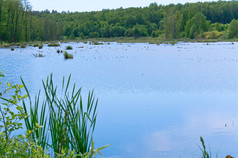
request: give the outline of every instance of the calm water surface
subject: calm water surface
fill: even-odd
[[[238,43],[208,43],[181,43],[174,45],[124,44],[113,43],[96,46],[80,43],[61,44],[61,50],[69,45],[73,46],[73,50],[67,52],[74,54],[74,60],[64,60],[63,55],[55,53],[58,48],[50,48],[46,46],[41,50],[31,47],[23,49],[17,48],[13,52],[9,49],[0,49],[0,64],[6,75],[6,80],[12,83],[20,83],[20,76],[24,79],[31,93],[36,93],[41,88],[41,80],[46,78],[52,71],[57,84],[61,83],[62,77],[72,74],[72,80],[79,86],[83,86],[83,96],[90,90],[94,89],[96,95],[99,99],[98,118],[94,136],[95,144],[99,147],[108,144],[113,145],[103,151],[105,157],[112,158],[141,158],[154,157],[168,158],[175,157],[188,158],[201,156],[199,147],[199,136],[203,136],[215,156],[217,151],[220,157],[230,154],[238,158]],[[34,58],[35,53],[42,53],[45,58]]]

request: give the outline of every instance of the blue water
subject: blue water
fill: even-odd
[[[199,138],[203,137],[210,148],[214,156],[219,153],[218,157],[224,157],[229,154],[238,158],[238,51],[238,43],[225,42],[217,43],[180,43],[174,45],[132,44],[113,43],[101,45],[92,45],[80,43],[65,43],[59,48],[50,48],[46,46],[41,50],[31,47],[23,49],[16,47],[14,52],[4,48],[0,49],[0,65],[6,76],[5,80],[14,83],[20,83],[20,76],[24,79],[31,93],[35,93],[42,88],[41,80],[46,78],[52,71],[56,83],[61,83],[62,77],[72,74],[72,79],[78,86],[83,87],[83,94],[85,97],[89,90],[94,89],[96,97],[99,98],[98,117],[94,138],[96,147],[113,144],[102,152],[106,158],[132,158],[137,157],[141,158],[154,157],[169,158],[173,157],[192,158],[197,158],[201,156]],[[67,51],[75,55],[73,60],[65,60],[62,54],[55,53],[57,49],[65,50],[68,45],[72,46],[73,50]],[[45,58],[35,58],[32,54],[42,53]]]

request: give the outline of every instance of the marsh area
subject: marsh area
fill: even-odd
[[[190,43],[180,42],[174,45],[166,44],[128,43],[120,43],[112,42],[101,45],[93,45],[82,43],[72,42],[70,43],[63,43],[58,47],[49,47],[45,45],[41,50],[37,47],[15,48],[13,52],[8,48],[0,48],[0,55],[1,68],[4,72],[8,82],[19,83],[22,76],[32,94],[36,94],[41,87],[41,80],[46,78],[52,71],[56,83],[60,83],[63,76],[72,75],[72,81],[82,88],[83,95],[87,95],[88,91],[94,89],[96,96],[99,100],[97,125],[95,130],[94,139],[97,146],[112,144],[108,149],[104,150],[103,155],[110,158],[125,157],[139,157],[143,158],[150,157],[200,157],[199,139],[201,135],[209,145],[214,154],[219,153],[219,157],[224,157],[229,154],[237,158],[238,134],[238,58],[238,43],[225,42],[209,43]],[[73,60],[65,60],[62,53],[57,53],[58,49],[64,51],[69,44],[73,50],[66,50],[74,56]],[[32,54],[43,54],[40,59]]]

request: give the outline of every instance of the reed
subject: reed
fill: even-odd
[[[64,58],[67,59],[73,59],[73,55],[67,52],[64,53]]]
[[[71,76],[68,77],[68,79],[63,78],[61,92],[58,91],[58,87],[54,85],[53,80],[53,75],[51,74],[46,81],[42,81],[44,89],[44,94],[42,98],[40,90],[38,94],[33,100],[22,78],[21,79],[27,93],[29,101],[23,101],[23,106],[26,113],[31,115],[25,119],[26,128],[31,132],[32,139],[36,144],[40,146],[44,149],[51,148],[53,149],[54,153],[61,154],[67,151],[73,151],[77,154],[82,154],[90,152],[90,147],[93,141],[92,138],[96,123],[97,114],[97,110],[98,100],[94,96],[93,90],[88,93],[87,103],[84,107],[83,100],[81,94],[81,88],[77,88],[75,83],[71,88],[70,85]]]
[[[200,140],[202,144],[202,147],[199,146],[199,147],[201,151],[203,156],[201,157],[204,158],[212,158],[211,149],[208,154],[205,143],[203,138],[201,137],[200,136]],[[216,158],[218,158],[218,153],[217,151]]]

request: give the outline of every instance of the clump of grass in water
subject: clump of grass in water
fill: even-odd
[[[92,158],[92,154],[100,153],[99,151],[109,146],[109,145],[100,148],[95,150],[92,136],[95,128],[97,115],[97,109],[98,99],[95,100],[94,93],[89,91],[87,101],[87,105],[83,107],[83,103],[81,93],[81,88],[76,88],[75,83],[71,89],[70,84],[71,75],[66,81],[63,77],[62,87],[62,91],[59,93],[57,86],[54,85],[53,80],[52,74],[46,79],[48,80],[42,82],[44,89],[44,98],[42,102],[40,102],[40,90],[34,101],[33,101],[25,84],[21,78],[29,99],[29,106],[24,100],[23,103],[24,111],[28,114],[27,106],[30,110],[30,116],[25,119],[26,126],[29,131],[33,131],[31,135],[32,139],[37,145],[41,146],[44,150],[50,147],[54,150],[54,153],[64,155],[63,158],[72,153],[68,151],[73,151],[81,157],[87,157]],[[33,129],[37,128],[37,130]]]
[[[12,46],[11,51],[14,51],[14,48]]]
[[[21,45],[21,48],[26,48],[26,45]]]
[[[104,44],[96,41],[94,41],[93,40],[92,45],[102,45]]]
[[[40,44],[38,48],[41,49],[43,48],[43,44]]]
[[[47,45],[49,46],[47,47],[57,47],[61,45],[57,43],[51,43]]]
[[[68,53],[69,52],[65,52],[64,54],[64,58],[67,59],[73,59],[73,55]]]
[[[72,50],[73,49],[72,46],[68,46],[67,45],[66,50]]]
[[[43,54],[39,53],[40,54],[33,54],[34,57],[44,57]]]
[[[35,43],[34,42],[33,47],[38,47],[40,45],[37,43]]]

